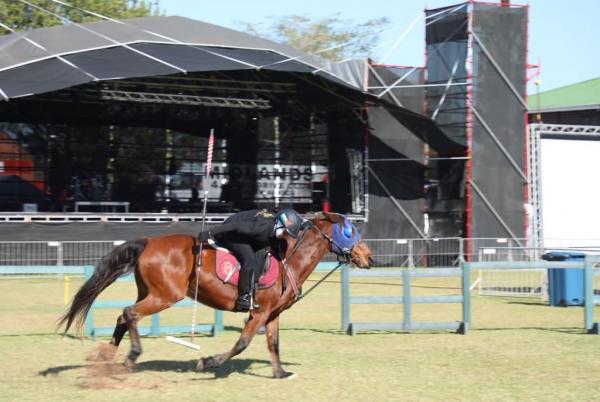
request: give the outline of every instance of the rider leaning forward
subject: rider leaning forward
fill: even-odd
[[[207,231],[200,232],[198,237],[201,242],[212,238],[228,249],[237,258],[241,265],[238,286],[238,297],[233,311],[245,312],[259,306],[252,304],[252,292],[254,281],[258,276],[259,263],[256,258],[256,251],[268,247],[277,250],[276,242],[287,233],[293,238],[297,238],[302,224],[302,218],[297,212],[291,209],[282,210],[276,214],[263,210],[258,209],[239,212],[229,217],[220,225],[214,227]]]

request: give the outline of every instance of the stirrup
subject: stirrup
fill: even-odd
[[[251,294],[245,294],[240,296],[237,298],[233,311],[236,312],[247,312],[251,310],[261,307],[253,302],[253,298]]]

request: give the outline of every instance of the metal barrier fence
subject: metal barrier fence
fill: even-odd
[[[94,316],[95,310],[102,309],[122,309],[136,302],[133,300],[95,300],[86,317],[85,324],[85,334],[91,336],[95,339],[97,336],[110,335],[114,332],[114,327],[99,327],[94,324]],[[151,316],[151,322],[150,326],[142,326],[138,327],[139,335],[145,335],[158,336],[164,333],[192,333],[192,324],[176,325],[167,325],[161,324],[159,312]],[[209,333],[213,336],[217,336],[218,332],[223,331],[223,312],[214,308],[214,323],[196,323],[194,333]],[[173,308],[182,307],[193,307],[193,302],[187,299],[179,302],[172,306]],[[85,280],[89,279],[92,275],[94,270],[93,266],[88,266],[84,268]],[[134,276],[131,274],[118,279],[121,281],[134,281]]]
[[[13,242],[0,242],[0,266],[71,266],[96,265],[100,259],[111,251],[114,246],[123,243],[123,241],[17,241]]]
[[[483,272],[503,271],[514,273],[525,273],[529,271],[537,271],[546,272],[548,268],[561,269],[584,269],[584,315],[585,327],[588,332],[599,333],[600,329],[593,315],[593,306],[600,303],[600,292],[594,291],[594,277],[600,277],[600,269],[594,268],[600,258],[599,256],[587,256],[585,261],[473,261],[465,262],[460,252],[462,243],[461,239],[440,239],[434,240],[405,241],[401,240],[365,240],[376,250],[374,258],[389,259],[393,264],[406,265],[414,264],[419,261],[430,266],[436,261],[443,261],[447,259],[460,262],[460,268],[412,269],[399,270],[383,268],[371,271],[373,276],[402,276],[404,293],[400,298],[367,297],[350,299],[347,268],[342,281],[342,296],[346,299],[343,303],[342,320],[344,327],[352,332],[367,328],[358,323],[352,323],[354,328],[350,327],[349,308],[350,302],[358,304],[364,302],[371,304],[390,303],[402,303],[405,316],[403,323],[392,323],[387,328],[410,330],[432,328],[436,329],[447,328],[467,330],[470,322],[470,300],[469,271],[476,270]],[[70,275],[82,273],[85,267],[91,273],[95,264],[116,245],[122,241],[38,242],[0,242],[0,274],[17,275],[51,274],[56,275]],[[432,296],[410,297],[410,278],[416,276],[455,276],[462,275],[462,298],[447,296]],[[463,321],[450,323],[413,323],[410,314],[411,303],[453,303],[463,302]],[[154,326],[148,330],[152,333],[161,332],[160,325],[156,320]],[[369,276],[369,271],[354,270],[352,275]],[[376,329],[383,329],[388,323],[375,324]],[[220,321],[215,317],[216,331],[220,328]],[[453,254],[459,249],[458,258]],[[207,329],[215,332],[215,326]],[[511,252],[512,258],[518,254]],[[495,253],[496,257],[505,254]],[[105,307],[112,307],[109,302]],[[504,245],[498,248],[504,250]],[[524,256],[526,250],[521,250]]]
[[[116,245],[123,243],[122,239],[117,241],[28,241],[0,242],[0,266],[22,266],[57,265],[61,266],[78,265],[94,265]],[[374,259],[379,266],[396,267],[425,267],[458,266],[462,258],[463,252],[463,239],[457,238],[445,238],[441,239],[364,239],[374,252]],[[336,261],[336,256],[329,252],[322,261],[327,262]]]
[[[433,239],[364,239],[373,252],[373,258],[377,266],[382,267],[439,267],[458,266],[462,260],[464,255],[464,239],[458,238],[438,238]]]
[[[594,315],[594,306],[600,303],[600,296],[595,295],[594,288],[595,277],[600,277],[600,269],[595,267],[600,263],[599,256],[588,256],[585,260],[575,261],[530,261],[526,262],[506,261],[484,262],[462,262],[460,268],[412,269],[388,269],[384,268],[367,271],[355,269],[351,271],[345,266],[342,272],[341,290],[342,296],[342,309],[341,313],[342,329],[353,335],[362,330],[398,330],[407,331],[428,329],[439,330],[453,329],[463,334],[472,327],[471,310],[470,273],[474,270],[486,271],[491,270],[501,270],[509,272],[537,269],[546,270],[551,268],[559,270],[566,269],[579,269],[584,271],[583,296],[583,327],[586,332],[600,335],[600,326]],[[351,296],[350,276],[355,277],[391,277],[402,278],[402,284],[403,294],[398,296]],[[457,276],[462,278],[461,295],[427,296],[411,296],[411,277],[430,277],[432,276],[443,277]],[[462,321],[448,322],[413,322],[411,313],[413,304],[420,303],[462,303]],[[353,322],[350,317],[351,304],[389,304],[403,304],[403,320],[399,322]]]
[[[411,268],[416,267],[457,267],[463,261],[479,262],[494,261],[537,261],[546,250],[525,247],[526,239],[490,238],[467,239],[457,238],[441,238],[437,239],[364,239],[374,252],[375,265],[381,267]],[[122,240],[115,241],[28,241],[0,242],[0,266],[5,268],[5,273],[17,273],[19,267],[70,266],[94,265],[116,245],[121,244]],[[476,284],[479,295],[486,296],[511,296],[547,298],[548,290],[547,271],[542,269],[518,270],[517,271],[493,270],[480,271]],[[557,245],[573,245],[574,241],[550,239],[545,243]],[[322,261],[327,262],[335,261],[337,257],[329,252]],[[584,246],[583,251],[599,251]]]
[[[482,271],[493,270],[503,270],[508,272],[515,271],[538,269],[546,271],[549,269],[583,269],[583,274],[584,322],[584,329],[589,333],[600,334],[600,327],[594,316],[594,306],[600,303],[600,296],[596,296],[594,289],[595,277],[600,276],[600,270],[596,267],[600,261],[599,256],[587,256],[585,260],[577,261],[521,261],[519,262],[511,261],[465,262],[463,265],[465,269]]]
[[[393,267],[441,267],[458,266],[465,258],[472,261],[488,261],[491,255],[508,260],[522,260],[522,251],[510,247],[513,241],[504,239],[489,239],[435,238],[433,239],[364,239],[374,253],[373,257],[378,266]],[[123,239],[113,241],[22,241],[0,242],[0,266],[65,265],[94,265],[116,245],[123,243]],[[478,252],[467,255],[465,251],[465,245],[468,240],[475,247],[479,247]],[[329,252],[322,261],[336,261],[336,256]],[[501,251],[502,247],[508,248],[505,252]]]
[[[470,272],[468,267],[458,268],[386,269],[362,270],[354,269],[350,270],[346,264],[342,269],[342,329],[355,336],[358,331],[369,330],[401,330],[405,331],[422,330],[454,330],[464,335],[469,328],[470,318],[470,285],[469,280]],[[376,277],[395,278],[402,278],[403,295],[399,296],[350,296],[350,277],[372,278]],[[403,320],[399,322],[357,322],[351,320],[351,308],[352,304],[403,304]],[[411,279],[415,277],[461,277],[462,290],[460,295],[445,295],[411,296]],[[462,303],[462,321],[414,321],[412,317],[412,305],[417,304],[432,304],[435,303]]]
[[[548,288],[547,269],[498,270],[487,269],[478,271],[477,286],[479,296],[497,296],[530,297],[548,299]],[[544,253],[543,249],[518,246],[524,239],[475,239],[472,245],[477,247],[476,257],[470,260],[481,262],[506,261],[538,261]]]
[[[545,250],[527,247],[525,239],[487,238],[471,239],[453,238],[431,239],[364,239],[372,251],[377,266],[386,267],[458,267],[462,261],[480,262],[491,261],[538,261]],[[71,266],[94,265],[116,245],[123,243],[123,239],[113,241],[20,241],[0,242],[0,266],[26,266],[49,265]],[[580,247],[548,247],[552,250],[575,250],[600,252],[600,248]],[[336,256],[329,252],[322,261],[336,261]],[[549,240],[549,244],[573,244],[567,241]]]

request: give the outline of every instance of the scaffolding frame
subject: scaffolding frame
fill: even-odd
[[[543,204],[542,189],[541,166],[542,157],[541,148],[541,139],[551,139],[600,141],[600,126],[549,124],[536,123],[528,125],[529,154],[528,189],[530,197],[531,213],[531,241],[532,247],[539,249],[543,248],[544,235],[543,226]]]

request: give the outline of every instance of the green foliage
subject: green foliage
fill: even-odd
[[[317,53],[322,57],[330,60],[337,61],[352,57],[360,58],[369,56],[369,52],[376,46],[379,40],[379,35],[389,23],[389,19],[385,17],[369,20],[361,24],[357,24],[351,21],[340,18],[339,14],[335,14],[328,17],[312,20],[304,15],[289,15],[273,22],[253,24],[244,22],[240,23],[246,32],[278,42],[283,43],[312,54]],[[320,52],[318,51],[334,47],[326,51]],[[349,44],[345,46],[335,47],[344,44]]]
[[[16,31],[46,27],[64,24],[63,20],[55,15],[58,15],[74,22],[87,22],[96,21],[100,19],[77,9],[83,9],[114,18],[128,18],[149,16],[158,14],[158,9],[154,8],[150,0],[66,0],[62,2],[74,7],[67,7],[51,0],[0,0],[0,22]],[[0,32],[9,33],[5,28],[1,28]],[[26,3],[33,4],[39,8],[34,7]]]

